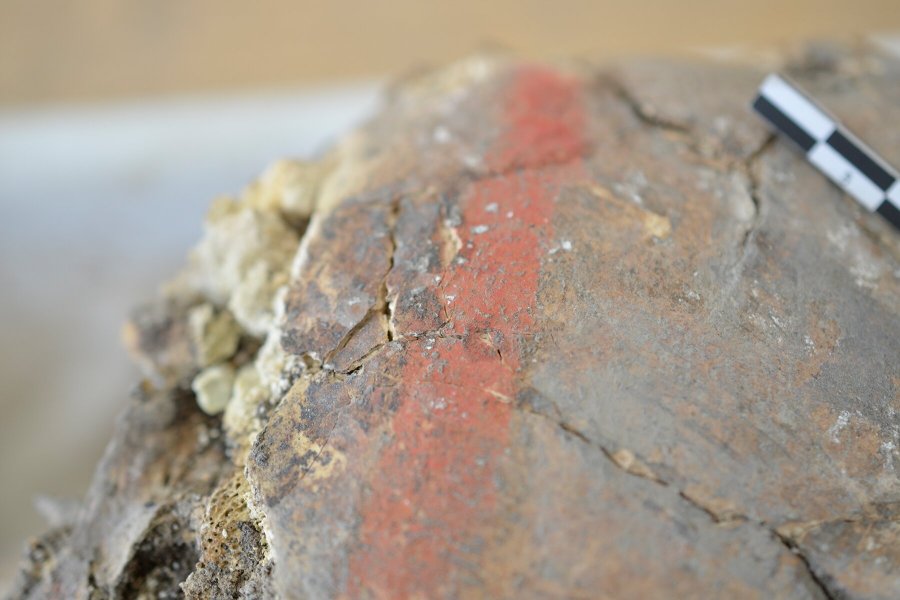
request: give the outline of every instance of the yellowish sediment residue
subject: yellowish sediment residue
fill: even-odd
[[[630,473],[644,478],[659,482],[660,479],[648,465],[635,456],[633,452],[625,448],[621,448],[609,456],[617,466]]]
[[[241,329],[228,310],[218,310],[210,303],[204,303],[190,309],[188,316],[189,333],[197,364],[203,368],[228,359],[233,356],[238,346],[241,335]]]
[[[591,181],[586,187],[592,194],[603,201],[611,203],[624,212],[627,219],[640,222],[647,238],[665,239],[671,234],[671,222],[667,217],[659,215],[636,204],[620,198],[608,189]]]
[[[219,414],[224,411],[231,397],[233,383],[235,378],[234,369],[228,364],[221,364],[206,368],[193,379],[191,386],[195,394],[197,403],[204,412],[211,415]]]

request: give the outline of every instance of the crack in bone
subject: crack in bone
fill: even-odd
[[[647,126],[681,134],[692,134],[691,127],[687,124],[661,117],[654,107],[639,100],[619,78],[610,73],[605,73],[600,79],[610,86],[616,97],[624,103],[636,119]]]
[[[597,449],[618,469],[632,476],[644,479],[658,485],[675,489],[680,498],[696,509],[709,517],[712,522],[718,525],[726,525],[739,522],[749,524],[763,529],[776,541],[798,558],[809,576],[811,581],[828,600],[836,600],[843,597],[842,593],[836,589],[832,578],[813,565],[793,538],[762,520],[755,519],[735,510],[729,510],[723,513],[717,511],[714,507],[695,496],[673,486],[667,481],[659,477],[648,467],[647,470],[631,468],[628,459],[623,460],[623,451],[633,456],[630,450],[624,448],[614,452],[604,445],[591,438],[583,432],[560,418],[554,418],[527,405],[512,404],[526,412],[549,421],[577,440]],[[556,403],[548,399],[551,405],[559,412]]]

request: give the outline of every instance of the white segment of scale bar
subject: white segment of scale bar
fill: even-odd
[[[889,189],[886,194],[888,199],[894,206],[900,209],[900,178],[894,182],[894,183]]]
[[[808,160],[838,185],[854,197],[869,211],[876,211],[884,199],[884,192],[839,153],[826,143],[818,143],[811,149],[807,155]]]
[[[761,93],[774,105],[798,125],[819,142],[824,142],[835,129],[835,123],[818,108],[779,76],[772,74],[767,77],[760,89]]]

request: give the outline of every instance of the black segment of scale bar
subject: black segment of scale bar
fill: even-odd
[[[887,191],[895,182],[895,178],[848,138],[837,128],[827,140],[827,144],[839,153],[883,191]]]
[[[762,95],[758,95],[753,104],[753,108],[802,148],[804,152],[808,152],[816,143],[815,139],[780,110],[766,98]]]
[[[900,210],[889,201],[886,200],[878,207],[877,212],[886,219],[896,228],[900,231]]]

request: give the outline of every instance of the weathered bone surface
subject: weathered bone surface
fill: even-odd
[[[746,107],[763,72],[737,64],[641,62],[600,69],[581,64],[547,66],[489,55],[406,80],[392,90],[382,113],[317,163],[280,162],[237,199],[220,199],[211,208],[205,237],[159,303],[139,312],[126,330],[127,343],[149,373],[122,418],[80,514],[32,545],[14,596],[32,598],[188,597],[793,598],[900,598],[900,237],[841,193],[782,142],[774,141]],[[891,161],[899,161],[900,125],[900,64],[872,49],[819,48],[787,62],[786,70]]]

